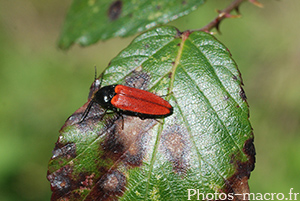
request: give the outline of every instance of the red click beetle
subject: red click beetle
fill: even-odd
[[[90,110],[93,103],[95,102],[107,110],[109,109],[121,114],[125,114],[140,117],[141,119],[150,118],[160,118],[170,116],[173,112],[173,108],[167,101],[160,97],[150,92],[143,90],[127,86],[121,85],[108,85],[97,90],[94,94],[88,106],[83,114],[80,122],[82,122],[88,114]]]

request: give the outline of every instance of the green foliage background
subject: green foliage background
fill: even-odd
[[[64,18],[71,1],[58,1],[18,0],[12,1],[0,0],[0,137],[0,195],[1,201],[30,200],[49,200],[51,195],[49,183],[46,178],[48,162],[52,154],[51,152],[58,137],[58,131],[66,119],[70,115],[86,101],[90,86],[94,77],[94,65],[100,71],[105,68],[110,60],[129,44],[133,37],[123,39],[118,38],[98,43],[90,47],[82,48],[75,46],[66,52],[59,50],[56,45]],[[249,180],[251,192],[256,193],[284,193],[287,197],[291,187],[294,192],[300,192],[299,174],[300,160],[299,153],[300,135],[300,81],[299,77],[300,71],[299,65],[300,61],[300,26],[298,25],[300,1],[261,1],[266,8],[260,9],[248,3],[243,3],[240,9],[243,15],[241,19],[225,20],[221,25],[222,35],[216,35],[230,50],[238,65],[244,79],[245,89],[250,107],[250,119],[254,129],[257,158],[256,167]],[[216,16],[215,9],[221,9],[229,4],[230,0],[212,0],[189,15],[171,23],[181,30],[201,28]]]

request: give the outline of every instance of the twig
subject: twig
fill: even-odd
[[[238,13],[238,8],[240,5],[242,3],[247,0],[234,0],[228,7],[221,11],[217,11],[219,12],[219,15],[213,20],[208,24],[202,28],[201,27],[200,31],[204,31],[209,32],[211,29],[216,28],[219,32],[218,27],[219,25],[222,20],[226,18],[235,17],[231,15],[230,16],[230,12],[235,9]]]

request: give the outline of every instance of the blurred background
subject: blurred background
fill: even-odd
[[[28,200],[35,201],[50,200],[51,193],[49,183],[46,178],[48,162],[52,154],[52,150],[59,135],[58,131],[66,119],[70,115],[86,101],[90,86],[94,78],[94,65],[100,73],[108,64],[110,60],[129,44],[133,37],[113,39],[84,48],[75,45],[65,52],[58,49],[56,45],[67,10],[71,4],[71,0],[62,1],[58,0],[47,1],[35,0],[0,0],[0,157],[0,201],[17,201]],[[252,193],[284,193],[287,197],[291,187],[293,191],[300,193],[300,148],[300,75],[300,28],[299,19],[300,1],[260,1],[265,5],[262,9],[245,2],[240,8],[242,18],[225,20],[221,25],[221,34],[215,36],[228,47],[237,63],[242,74],[250,108],[250,119],[254,129],[257,158],[256,166],[250,177],[250,188]],[[171,23],[181,30],[201,28],[216,16],[215,10],[224,8],[232,1],[226,0],[210,0],[196,11]]]

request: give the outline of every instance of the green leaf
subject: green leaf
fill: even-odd
[[[95,43],[99,40],[103,40],[119,36],[128,36],[151,28],[159,24],[164,24],[177,18],[186,15],[197,8],[199,5],[203,4],[205,0],[175,0],[171,1],[163,0],[155,0],[151,1],[147,0],[142,0],[138,1],[134,0],[118,0],[114,1],[108,0],[90,0],[86,1],[78,0],[74,0],[68,13],[59,42],[59,47],[63,49],[67,49],[75,42],[83,46],[86,46]]]
[[[104,109],[95,104],[83,123],[78,123],[87,103],[70,117],[60,131],[60,135],[49,164],[48,178],[53,191],[52,200],[67,198],[74,200],[133,200],[187,200],[189,190],[191,200],[197,200],[197,189],[211,200],[213,196],[222,195],[213,199],[223,198],[230,195],[248,192],[248,185],[247,181],[254,167],[255,157],[252,129],[248,118],[249,114],[248,107],[242,87],[242,81],[238,69],[227,48],[212,36],[204,32],[187,32],[181,33],[173,27],[160,27],[149,31],[139,36],[113,60],[103,74],[103,86],[113,84],[123,84],[150,91],[158,95],[163,95],[174,107],[174,114],[158,121],[154,119],[147,119],[143,120],[137,117],[123,115],[123,118],[115,114],[104,114]],[[91,88],[92,93],[99,84],[99,80],[95,80]]]

